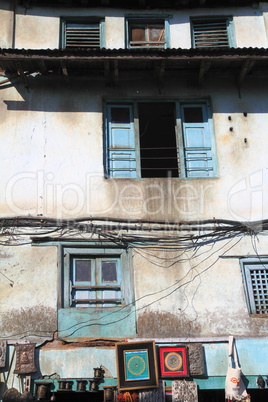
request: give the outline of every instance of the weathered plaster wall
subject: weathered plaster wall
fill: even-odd
[[[39,248],[35,248],[28,244],[19,245],[20,239],[18,242],[8,246],[1,247],[0,260],[1,282],[0,280],[1,308],[0,322],[1,330],[1,336],[5,338],[8,337],[12,339],[19,338],[31,335],[41,338],[52,337],[57,328],[57,277],[58,273],[57,266],[57,251],[55,247]]]
[[[73,80],[72,85],[66,85],[62,78],[41,80],[40,76],[30,80],[30,91],[26,90],[21,83],[14,87],[1,90],[1,156],[0,163],[3,179],[0,186],[0,214],[39,214],[61,217],[96,215],[122,217],[136,217],[156,219],[204,219],[214,217],[249,220],[267,217],[267,185],[266,152],[267,142],[266,129],[268,122],[268,115],[266,111],[266,90],[261,79],[247,77],[239,95],[232,77],[227,76],[219,81],[208,74],[202,88],[198,89],[183,77],[170,74],[164,79],[161,94],[153,77],[148,76],[145,85],[138,73],[131,77],[121,73],[118,88],[107,88],[99,75],[81,80]],[[183,99],[190,100],[211,98],[219,177],[210,179],[173,179],[113,180],[104,178],[103,155],[103,115],[105,99],[134,99],[162,100],[169,99]]]
[[[250,238],[236,239],[230,241],[216,243],[212,246],[202,247],[198,253],[187,251],[182,255],[178,252],[147,253],[146,250],[140,250],[134,257],[135,284],[137,304],[137,324],[138,336],[163,338],[172,337],[225,336],[232,334],[236,336],[266,336],[268,327],[267,320],[250,316],[248,312],[244,293],[241,269],[239,262],[239,257],[256,255],[256,251]],[[261,255],[266,254],[266,242],[262,238],[257,247],[257,252]],[[151,280],[153,274],[154,280]]]
[[[0,48],[11,48],[12,46],[13,32],[14,22],[13,17],[12,4],[9,3],[11,2],[0,2],[0,18],[1,22],[0,31]]]

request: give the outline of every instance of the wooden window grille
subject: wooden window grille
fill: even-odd
[[[65,29],[65,48],[75,48],[79,47],[88,48],[100,48],[101,44],[100,25],[99,23],[90,24],[82,23],[72,23],[66,22]]]
[[[230,47],[229,37],[228,32],[228,27],[229,23],[228,19],[224,18],[223,19],[203,20],[196,20],[192,21],[193,42],[194,48],[215,47]]]
[[[243,272],[245,285],[245,289],[247,301],[250,313],[262,315],[263,314],[268,314],[268,264],[261,264],[261,261],[260,261],[256,263],[248,263],[246,261],[243,265]]]

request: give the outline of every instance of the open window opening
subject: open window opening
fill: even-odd
[[[139,47],[165,47],[166,42],[165,27],[165,21],[162,19],[159,20],[155,19],[149,20],[137,19],[129,20],[129,42],[128,46],[132,48]]]
[[[139,122],[140,144],[141,177],[179,177],[178,161],[178,157],[175,128],[175,105],[173,102],[153,103],[146,102],[138,104]]]

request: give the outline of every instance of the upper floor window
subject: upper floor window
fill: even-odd
[[[243,277],[244,281],[244,285],[246,300],[250,314],[268,314],[268,259],[258,258],[246,258],[241,260],[241,264]]]
[[[62,22],[62,48],[80,48],[78,47],[87,48],[97,48],[104,47],[104,37],[103,33],[104,27],[104,20],[71,19],[63,19]]]
[[[129,18],[126,20],[127,24],[126,30],[127,42],[127,47],[132,48],[151,47],[164,48],[168,47],[168,24],[167,19],[163,18],[149,18],[141,17],[139,18]]]
[[[208,102],[183,102],[177,101],[155,102],[137,101],[129,103],[111,103],[107,104],[106,135],[106,170],[109,177],[118,178],[187,177],[216,177],[216,165],[212,121]]]
[[[192,44],[194,48],[215,47],[234,47],[234,39],[232,21],[229,17],[219,17],[217,18],[196,18],[191,20],[192,36]]]

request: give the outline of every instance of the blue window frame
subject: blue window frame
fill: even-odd
[[[93,307],[100,306],[107,307],[122,304],[121,279],[121,269],[120,258],[102,256],[93,258],[88,256],[82,256],[78,255],[71,257],[71,287],[70,294],[71,296],[70,305],[74,307]]]
[[[220,16],[218,17],[206,17],[192,18],[191,21],[192,45],[194,48],[215,47],[235,47],[235,39],[234,35],[233,22],[231,17]]]
[[[246,300],[249,312],[252,314],[262,315],[264,314],[268,315],[268,258],[246,258],[240,260],[242,271],[244,286]]]
[[[71,19],[67,18],[63,18],[61,24],[61,48],[100,48],[105,47],[104,32],[104,20],[99,18],[90,19],[84,18],[73,18]]]
[[[62,302],[58,312],[59,336],[66,338],[78,338],[82,336],[107,336],[112,337],[133,336],[136,332],[135,315],[133,297],[133,285],[131,265],[131,257],[127,249],[121,248],[115,248],[108,245],[105,247],[96,247],[93,245],[88,247],[68,246],[62,245],[60,249],[60,254],[62,262]],[[114,325],[114,323],[122,323],[118,325]]]
[[[165,48],[169,47],[169,26],[168,17],[164,16],[133,16],[133,15],[126,18],[126,48]]]
[[[117,178],[175,177],[213,177],[217,176],[215,148],[212,119],[209,103],[205,101],[195,102],[172,101],[160,102],[135,101],[126,103],[107,103],[106,125],[105,164],[108,177]]]

